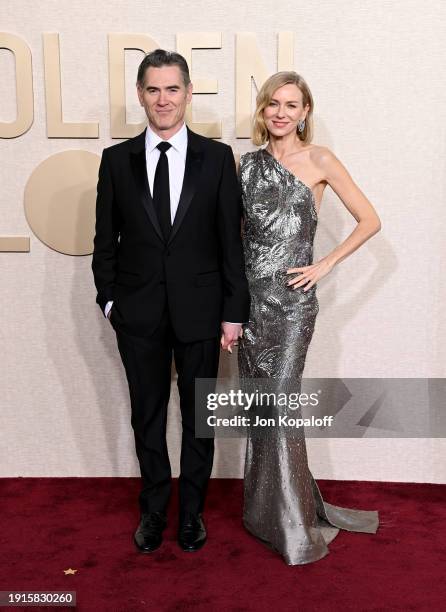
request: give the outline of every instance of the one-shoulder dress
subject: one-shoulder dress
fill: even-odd
[[[315,286],[306,291],[301,288],[294,290],[286,285],[288,268],[309,265],[313,262],[313,243],[318,219],[312,190],[263,148],[241,156],[239,173],[243,200],[244,218],[243,240],[246,270],[251,296],[251,310],[238,351],[239,374],[241,379],[270,379],[275,382],[277,391],[293,380],[293,389],[299,391],[308,347],[312,337],[319,306]],[[289,565],[310,563],[322,558],[329,552],[328,545],[342,529],[355,532],[376,533],[378,526],[378,512],[343,508],[325,502],[309,469],[304,431],[302,427],[290,436],[277,428],[264,435],[255,435],[252,428],[248,428],[244,480],[244,500],[243,521],[247,530],[279,553]]]

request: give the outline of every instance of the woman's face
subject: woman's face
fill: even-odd
[[[297,131],[297,125],[299,121],[305,119],[310,105],[303,106],[303,98],[301,90],[294,84],[286,84],[279,88],[274,92],[270,102],[263,111],[263,117],[269,133],[277,137],[282,137]]]

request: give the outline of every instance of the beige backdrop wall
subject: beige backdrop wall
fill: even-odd
[[[329,146],[336,153],[377,208],[382,219],[383,231],[319,284],[320,312],[305,375],[321,377],[445,377],[446,351],[444,249],[446,177],[445,172],[445,105],[444,84],[446,4],[442,1],[340,0],[201,2],[166,2],[62,0],[33,3],[22,0],[1,0],[0,30],[21,36],[32,50],[34,89],[34,124],[21,138],[1,140],[0,235],[30,235],[30,253],[0,253],[1,287],[0,309],[1,385],[0,476],[137,476],[126,384],[113,332],[96,305],[89,257],[66,256],[47,247],[31,231],[24,216],[24,186],[36,166],[49,156],[62,150],[83,149],[96,153],[117,141],[110,138],[107,34],[114,32],[149,34],[164,48],[175,49],[178,32],[222,32],[222,49],[193,51],[192,76],[218,79],[217,95],[201,95],[194,103],[195,120],[223,122],[223,138],[238,154],[252,149],[250,141],[235,137],[235,33],[255,32],[269,72],[277,70],[277,32],[294,32],[294,68],[306,77],[315,97],[315,142]],[[446,482],[444,440],[414,439],[308,440],[311,467],[316,477],[379,480]],[[69,121],[99,121],[99,139],[48,139],[46,133],[42,33],[60,33],[64,120]],[[329,189],[322,203],[315,254],[323,255],[351,231],[354,221]],[[12,53],[0,50],[0,121],[11,121],[15,118],[14,65]],[[217,444],[214,477],[242,476],[243,442],[231,440]],[[142,120],[133,87],[140,52],[126,53],[128,122]],[[169,420],[169,447],[176,474],[180,434],[177,396],[174,389]],[[237,358],[224,356],[221,368],[233,370]]]

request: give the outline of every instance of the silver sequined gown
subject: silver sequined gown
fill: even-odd
[[[299,392],[308,347],[311,340],[318,310],[315,286],[306,292],[287,288],[285,272],[288,268],[311,265],[317,218],[312,191],[264,149],[242,155],[240,162],[240,174],[245,220],[243,240],[247,275],[251,294],[250,322],[244,327],[244,336],[239,345],[238,359],[240,378],[272,379],[279,393],[289,380],[295,380],[293,390]],[[289,565],[310,563],[323,557],[329,552],[327,544],[333,540],[341,529],[375,534],[378,527],[378,512],[337,507],[324,501],[308,466],[304,431],[300,428],[291,438],[276,430],[260,437],[248,431],[244,483],[244,525],[250,532],[281,554]]]

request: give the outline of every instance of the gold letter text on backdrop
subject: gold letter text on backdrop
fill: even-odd
[[[177,50],[187,61],[191,75],[191,80],[193,84],[193,94],[218,94],[218,81],[215,79],[201,79],[194,76],[192,65],[192,49],[221,49],[222,45],[221,38],[221,33],[215,33],[196,32],[194,33],[181,33],[177,34]],[[222,126],[221,121],[211,123],[193,122],[193,103],[188,106],[186,113],[186,121],[188,125],[192,130],[210,138],[221,138],[222,134]]]
[[[30,129],[33,122],[33,91],[32,60],[31,51],[25,41],[17,36],[7,33],[0,33],[0,49],[7,49],[13,53],[15,60],[16,86],[16,94],[17,112],[15,121],[8,123],[0,122],[0,138],[14,138],[20,136]]]
[[[60,51],[59,40],[59,35],[56,33],[43,33],[45,83],[46,106],[47,128],[47,136],[50,138],[99,138],[99,127],[97,122],[83,123],[65,123],[63,119],[61,85]]]
[[[259,90],[270,74],[262,59],[257,43],[257,37],[253,32],[236,33],[236,138],[249,138],[251,134],[252,90],[252,79]],[[278,58],[277,71],[293,70],[293,34],[289,32],[280,32],[278,36]]]

